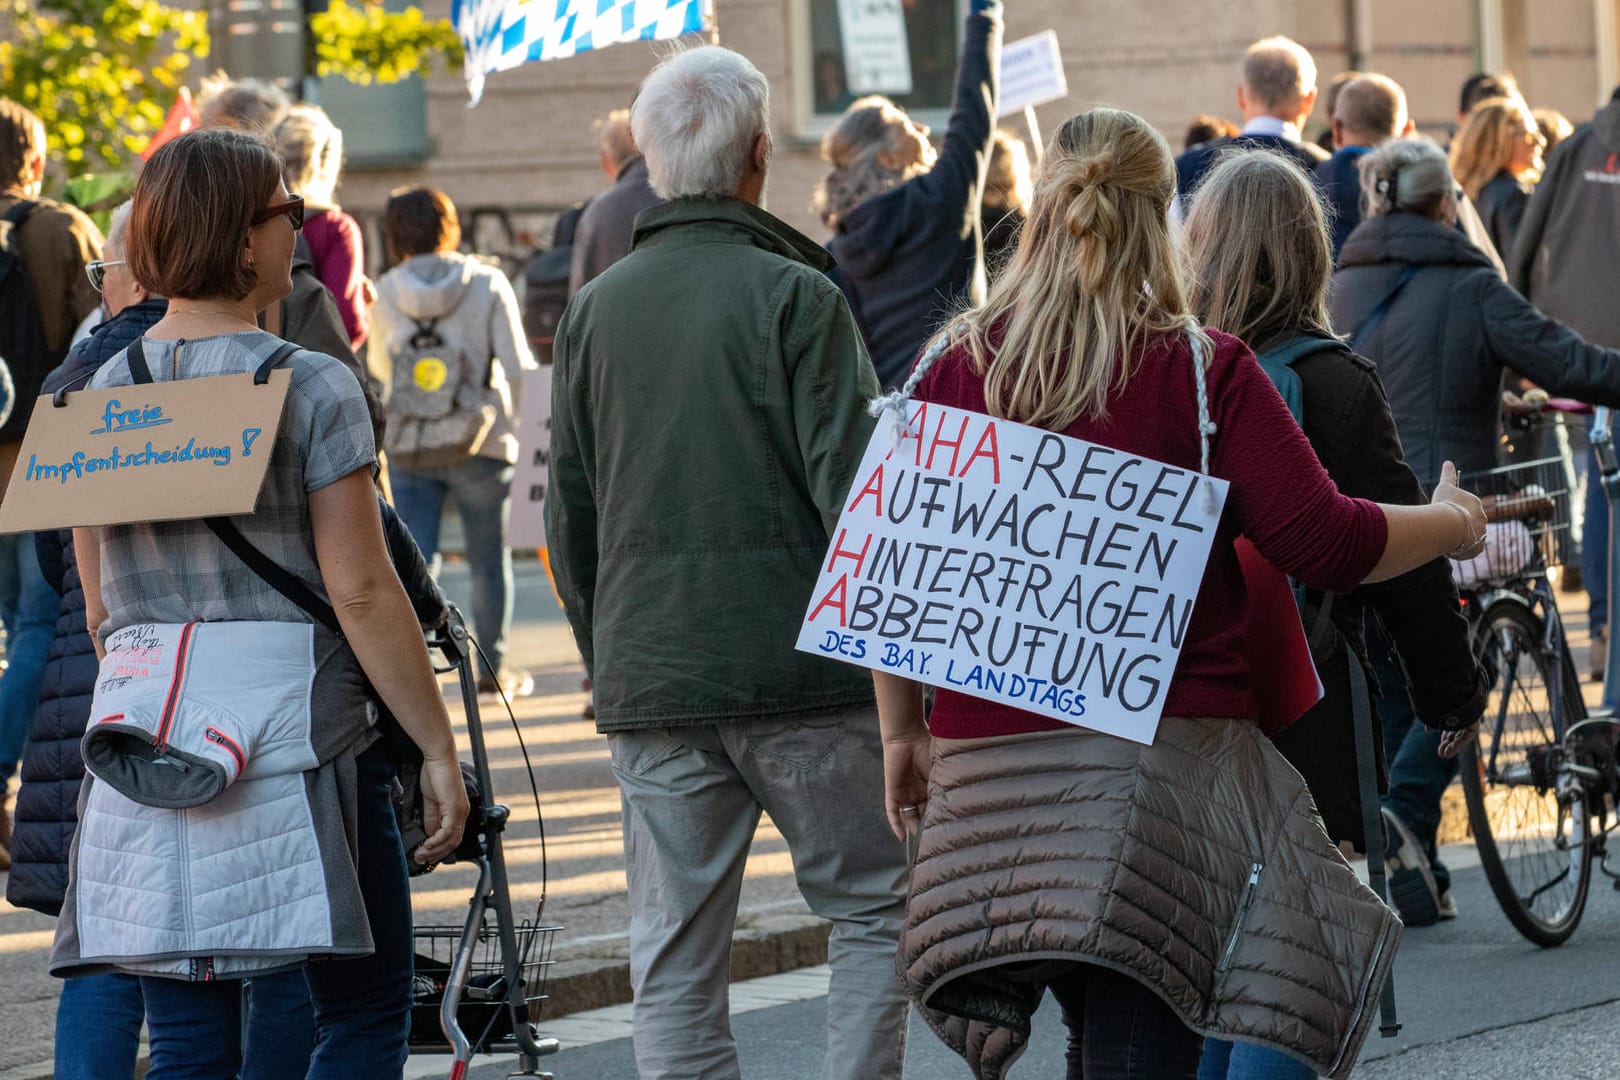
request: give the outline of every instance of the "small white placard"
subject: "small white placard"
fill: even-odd
[[[519,401],[520,415],[517,432],[519,445],[518,458],[510,490],[510,513],[507,536],[508,546],[517,549],[538,549],[546,547],[544,509],[548,480],[552,406],[552,369],[549,364],[522,372]]]
[[[875,94],[906,95],[913,90],[912,76],[902,0],[837,0],[846,80],[850,92],[856,95]]]
[[[1152,742],[1195,603],[1227,491],[1226,481],[1056,433],[938,404],[911,403],[906,425],[887,412],[868,446],[808,607],[796,648],[1005,704],[1143,743]]]
[[[999,116],[1004,117],[1020,112],[1027,107],[1041,105],[1067,97],[1069,93],[1056,32],[1050,29],[1041,33],[1004,44],[1002,49]]]

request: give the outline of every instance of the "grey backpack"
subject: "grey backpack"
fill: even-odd
[[[391,358],[393,369],[388,407],[389,421],[384,446],[391,460],[405,469],[452,465],[479,452],[498,415],[492,387],[493,358],[474,361],[461,346],[445,340],[437,331],[438,319],[413,320],[415,330],[403,348],[395,350]]]

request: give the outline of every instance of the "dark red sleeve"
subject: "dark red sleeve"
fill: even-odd
[[[362,294],[364,272],[363,235],[358,224],[353,217],[341,211],[333,211],[330,215],[331,229],[319,268],[319,277],[334,298],[353,349],[359,351],[367,338],[369,330],[369,315]]]
[[[1212,441],[1212,473],[1231,482],[1225,511],[1238,528],[1272,564],[1309,586],[1346,593],[1362,581],[1383,556],[1389,530],[1382,510],[1373,502],[1341,496],[1272,383],[1247,347],[1234,338],[1217,336],[1216,360],[1212,366],[1210,391],[1217,429]]]

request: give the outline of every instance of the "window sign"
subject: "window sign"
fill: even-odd
[[[910,55],[901,0],[838,0],[839,21],[843,44],[843,61],[848,90],[855,95],[876,94],[908,95],[912,90]]]
[[[859,95],[882,92],[911,113],[926,116],[926,123],[942,122],[951,103],[965,4],[948,0],[798,0],[804,5],[808,34],[808,49],[798,55],[808,75],[810,118],[839,116]],[[857,69],[877,58],[880,78],[884,56],[890,57],[889,74],[894,74],[902,56],[908,79],[905,89],[874,89]],[[860,41],[853,45],[857,33],[845,27],[848,8],[853,8]],[[890,10],[887,22],[878,21],[864,9]],[[893,28],[897,24],[902,32],[904,49],[899,48]],[[873,25],[887,28],[884,32],[868,39]]]

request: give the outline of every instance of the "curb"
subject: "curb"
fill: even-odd
[[[750,918],[745,916],[733,936],[729,978],[733,983],[827,963],[827,941],[831,924],[812,915],[778,914]],[[628,947],[621,938],[598,951],[598,955],[560,960],[549,970],[546,987],[547,998],[540,1025],[570,1014],[631,1001]]]
[[[830,923],[809,914],[739,915],[739,925],[733,936],[729,981],[737,982],[825,964]],[[599,955],[560,960],[548,971],[547,1000],[539,1025],[544,1036],[546,1024],[572,1013],[630,1002],[631,996],[627,942],[622,938],[596,944]],[[0,1080],[52,1080],[53,1062],[0,1070]],[[136,1080],[144,1076],[148,1063],[143,1049],[135,1073]]]

